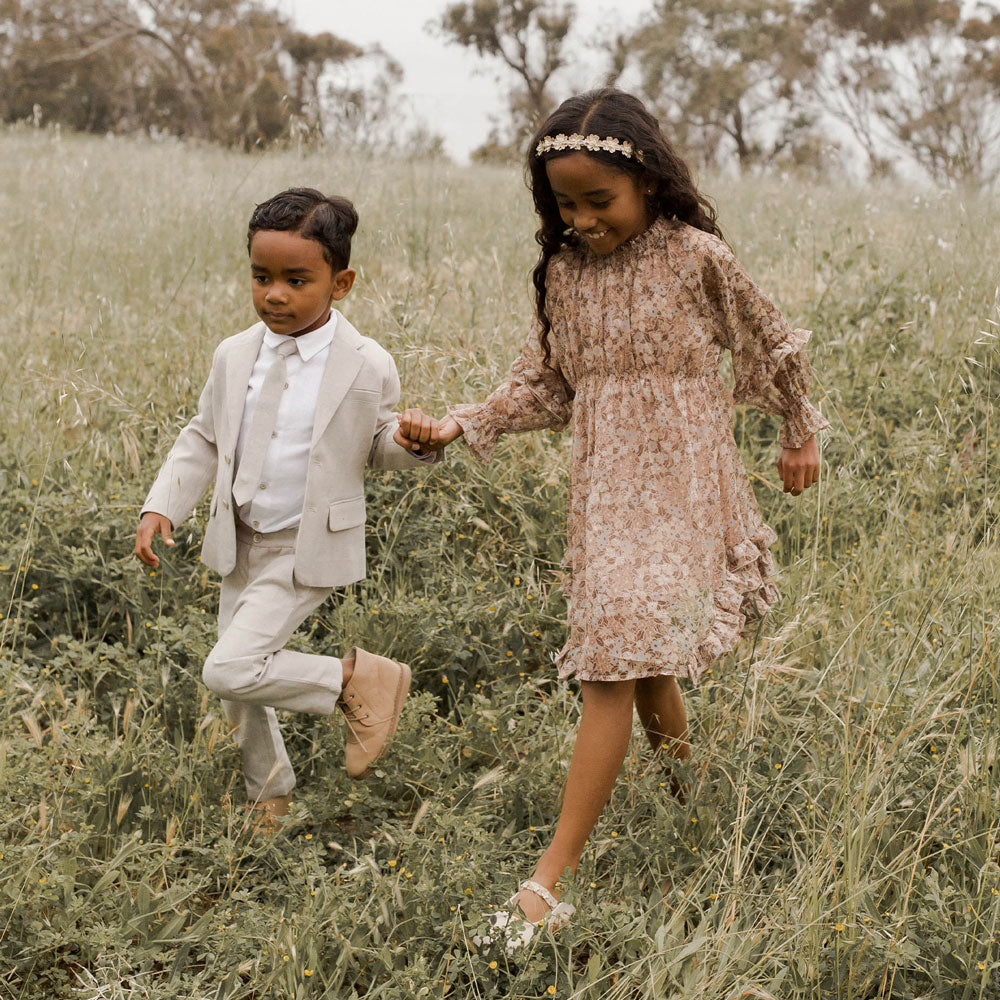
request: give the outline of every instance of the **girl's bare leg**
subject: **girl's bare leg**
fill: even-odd
[[[611,793],[627,751],[632,728],[635,681],[586,682],[582,683],[583,707],[581,720],[565,787],[561,813],[553,839],[538,863],[532,878],[551,890],[566,867],[576,871],[583,848]],[[548,905],[530,890],[521,890],[514,901],[520,905],[529,920],[538,920],[549,910]]]
[[[657,676],[638,679],[635,683],[635,705],[652,749],[657,752],[662,745],[666,754],[680,760],[688,759],[691,754],[686,713],[675,677]]]

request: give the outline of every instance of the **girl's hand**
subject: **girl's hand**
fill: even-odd
[[[438,432],[438,436],[442,447],[454,441],[464,433],[460,424],[452,416],[447,416],[444,420],[439,423]]]
[[[797,496],[805,489],[819,481],[819,457],[818,448],[814,437],[810,437],[801,447],[795,449],[783,447],[776,464],[779,475],[783,480],[784,492]]]
[[[151,546],[154,535],[158,533],[162,534],[166,546],[174,546],[171,521],[163,515],[153,512],[147,512],[142,516],[137,532],[134,553],[145,564],[155,569],[159,566],[159,559],[153,552]]]

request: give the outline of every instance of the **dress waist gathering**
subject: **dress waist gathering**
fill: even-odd
[[[597,371],[592,369],[575,379],[575,389],[578,393],[582,387],[613,383],[626,385],[630,383],[719,383],[726,384],[719,371],[699,372],[669,371],[661,369],[634,370],[623,373],[611,371]]]

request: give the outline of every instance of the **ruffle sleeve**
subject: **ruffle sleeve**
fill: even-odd
[[[725,245],[718,243],[707,261],[704,272],[705,291],[719,315],[719,341],[731,351],[734,377],[734,402],[747,404],[782,418],[779,441],[786,448],[800,448],[815,432],[830,427],[829,423],[808,399],[811,382],[811,369],[804,349],[812,331],[792,328],[778,309],[749,277]]]
[[[541,343],[539,325],[532,333],[519,356],[512,365],[506,381],[481,403],[449,406],[448,412],[462,427],[466,444],[478,460],[484,463],[490,461],[500,434],[548,428],[561,429],[568,424],[572,414],[572,391],[554,358],[547,365]]]

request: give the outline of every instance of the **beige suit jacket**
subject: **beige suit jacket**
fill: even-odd
[[[394,469],[430,464],[441,459],[441,452],[421,459],[393,441],[400,385],[394,359],[372,339],[363,336],[335,309],[336,326],[321,384],[314,422],[309,465],[294,568],[295,579],[308,586],[337,587],[361,580],[366,574],[364,472],[366,465]],[[201,395],[196,416],[181,430],[151,489],[142,509],[163,514],[176,526],[188,517],[209,484],[215,481],[201,561],[224,576],[233,571],[236,560],[236,522],[232,494],[236,448],[249,380],[266,328],[262,322],[222,341],[214,353],[210,375]]]

